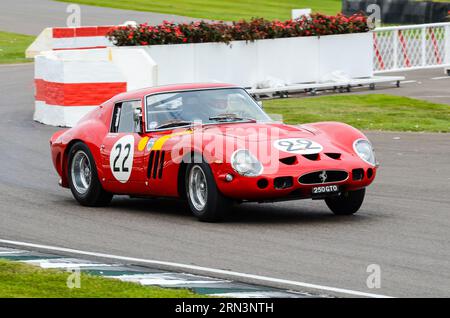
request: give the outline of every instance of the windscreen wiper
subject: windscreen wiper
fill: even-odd
[[[173,120],[160,125],[156,127],[155,128],[155,129],[159,129],[175,127],[192,125],[193,123],[190,121],[177,120]]]
[[[209,120],[220,121],[228,122],[239,121],[245,121],[256,122],[256,120],[252,118],[248,118],[242,117],[234,113],[228,113],[224,114],[221,114],[216,116],[210,117],[209,116]]]

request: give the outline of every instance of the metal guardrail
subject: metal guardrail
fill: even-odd
[[[378,28],[373,31],[374,57],[374,72],[378,73],[442,67],[450,66],[450,23],[434,23],[432,24],[426,24],[403,26],[386,27]]]

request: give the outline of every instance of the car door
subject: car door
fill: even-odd
[[[110,191],[127,194],[140,193],[144,190],[142,188],[145,181],[144,174],[144,149],[140,149],[139,144],[144,137],[138,124],[135,119],[136,113],[142,112],[142,104],[141,100],[133,100],[116,103],[113,110],[110,131],[105,137],[101,146],[102,162],[106,187]]]

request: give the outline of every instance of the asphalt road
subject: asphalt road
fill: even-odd
[[[426,69],[382,74],[378,74],[378,76],[402,76],[406,79],[402,81],[401,80],[400,89],[396,87],[395,82],[389,82],[380,84],[376,84],[375,90],[369,90],[368,85],[360,87],[352,87],[350,93],[341,93],[345,95],[362,94],[388,94],[401,96],[405,96],[413,98],[420,99],[436,103],[450,104],[450,77],[445,73],[443,68],[436,68],[434,69]],[[336,91],[328,90],[323,90],[321,91],[317,91],[317,96],[336,94]],[[314,97],[309,94],[300,93],[295,95],[300,96]]]
[[[392,95],[406,96],[414,98],[421,99],[436,103],[450,104],[450,77],[445,73],[443,68],[438,68],[434,69],[428,69],[412,71],[407,71],[395,73],[386,73],[385,76],[404,76],[405,80],[401,84],[401,90],[392,85],[388,84],[377,85],[375,90],[369,93],[393,94]],[[367,89],[353,91],[357,94],[367,94]]]
[[[66,22],[69,15],[66,11],[68,3],[57,2],[49,0],[0,0],[0,30],[31,35],[38,35],[45,27],[62,27],[66,26]],[[158,24],[165,20],[177,22],[183,22],[193,20],[192,18],[188,18],[175,15],[161,14],[149,12],[141,12],[129,10],[122,10],[82,5],[80,5],[81,11],[81,25],[85,26],[94,25],[118,25],[128,21],[135,21],[139,23],[147,22],[151,24]]]
[[[321,201],[296,201],[272,204],[246,204],[236,207],[225,223],[215,224],[200,223],[188,213],[180,202],[165,200],[145,200],[120,197],[114,200],[110,208],[81,208],[72,198],[69,190],[60,188],[50,159],[48,139],[57,128],[45,126],[32,121],[33,106],[32,65],[0,66],[0,179],[0,239],[16,240],[125,256],[170,261],[216,268],[394,296],[450,296],[450,134],[392,133],[368,132],[382,164],[377,180],[368,190],[365,203],[359,213],[350,217],[334,217]],[[366,269],[369,264],[381,265],[381,289],[366,288]]]

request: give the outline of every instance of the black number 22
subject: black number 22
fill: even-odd
[[[131,149],[131,144],[126,144],[124,148],[127,152],[122,162],[122,166],[121,167],[117,167],[117,162],[120,157],[122,150],[122,144],[118,144],[116,147],[116,148],[118,151],[118,153],[113,163],[113,171],[116,172],[128,172],[129,170],[125,165],[126,162],[129,157]]]
[[[278,144],[281,146],[286,147],[286,151],[294,152],[295,151],[305,150],[320,149],[319,147],[313,146],[312,141],[299,139],[294,142],[287,140],[280,141]]]

